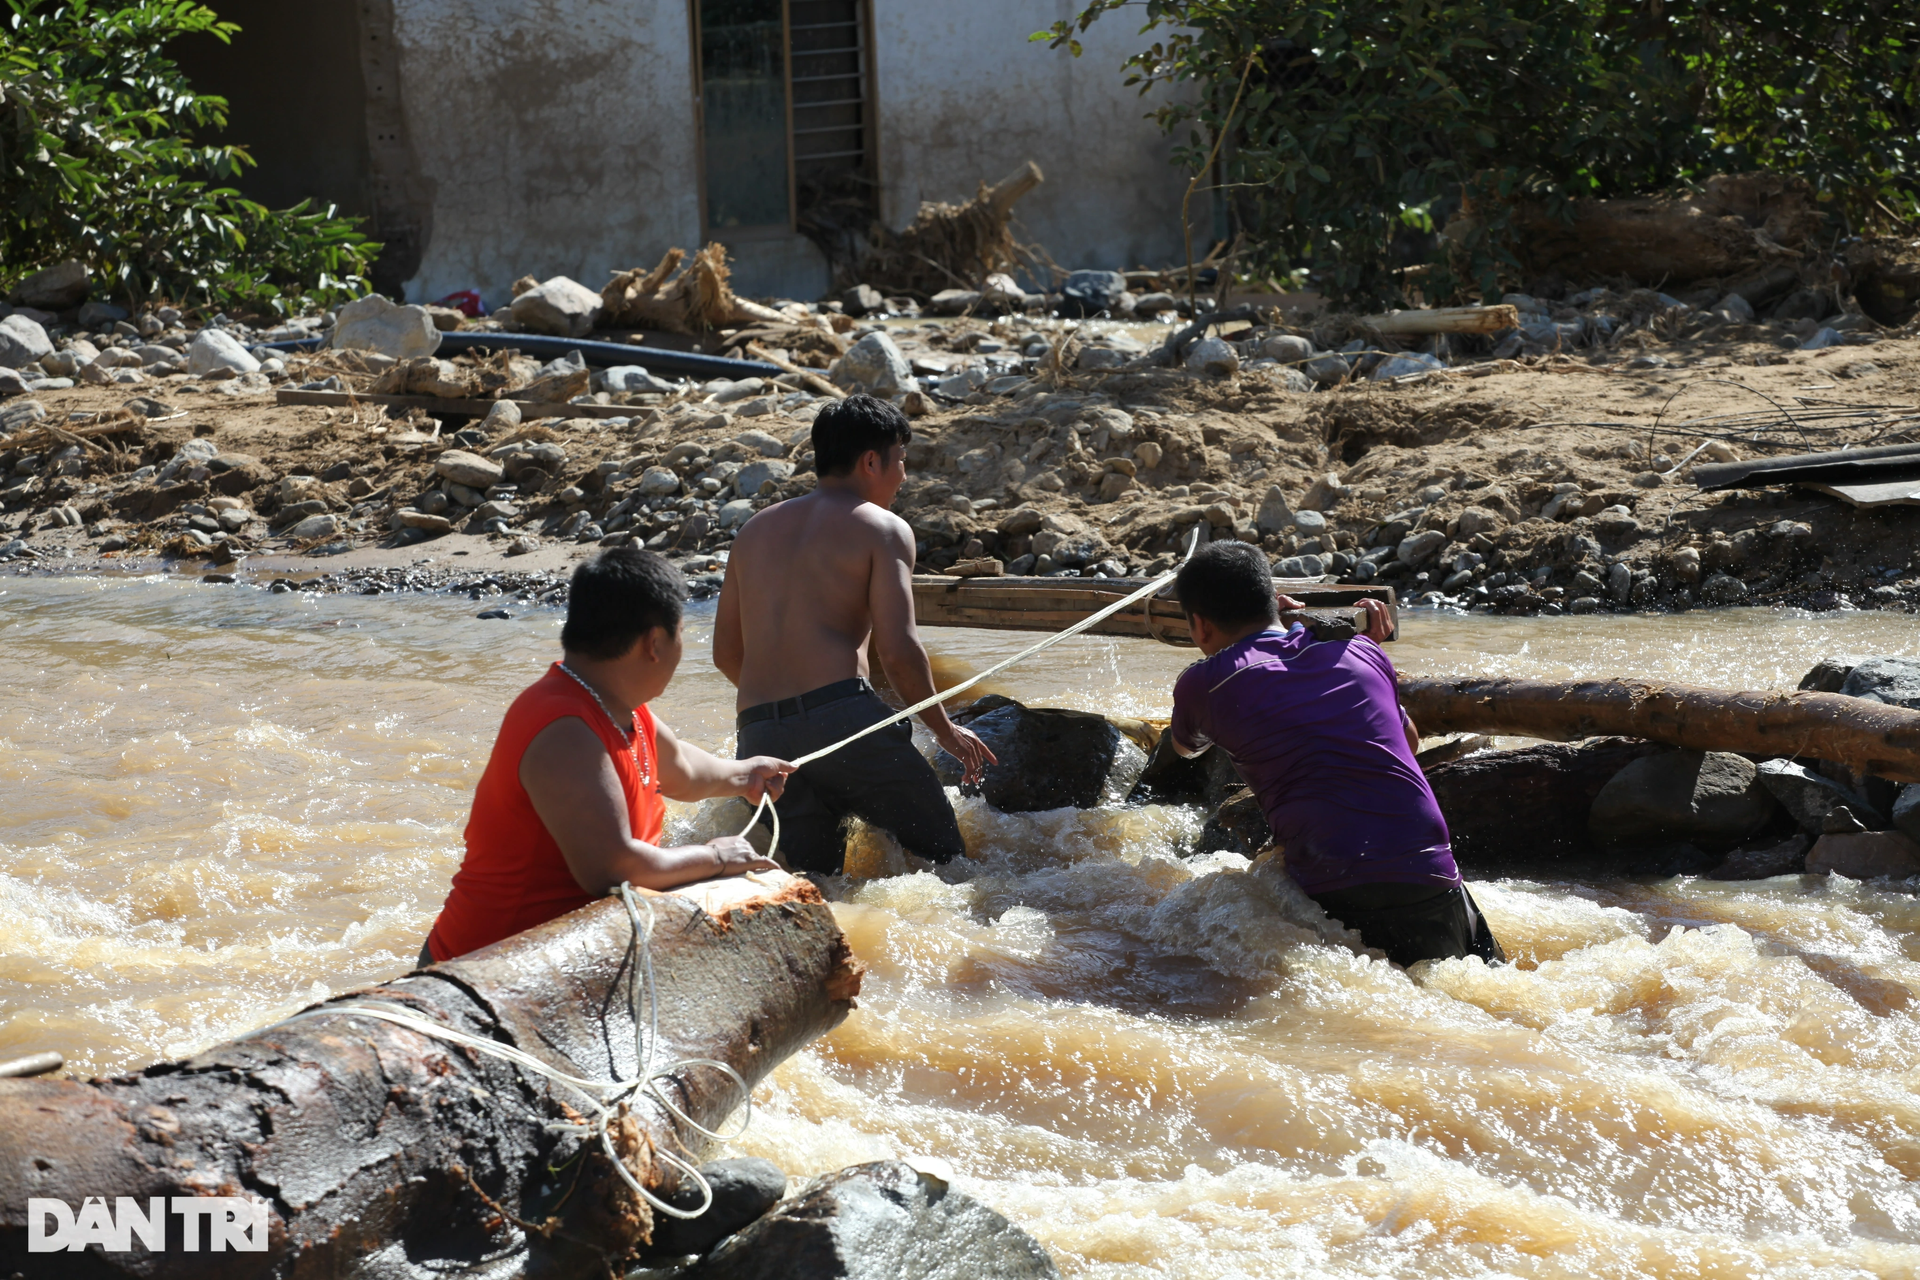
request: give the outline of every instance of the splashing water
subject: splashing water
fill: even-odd
[[[858,834],[849,867],[905,874],[835,881],[836,914],[871,972],[857,1013],[762,1086],[754,1126],[734,1149],[773,1158],[797,1177],[891,1155],[942,1155],[967,1189],[1037,1234],[1071,1277],[1525,1276],[1920,1275],[1920,886],[1801,876],[1754,883],[1476,880],[1475,893],[1515,964],[1439,961],[1405,973],[1367,955],[1308,900],[1230,855],[1191,855],[1200,815],[1164,806],[1008,816],[959,800],[970,864],[913,873],[883,836]],[[556,615],[481,623],[467,601],[289,597],[152,580],[12,579],[0,595],[0,784],[0,1057],[56,1047],[86,1074],[133,1067],[242,1032],[339,990],[407,969],[457,862],[467,802],[506,703],[555,653]],[[1911,624],[1883,617],[1797,618],[1751,612],[1663,619],[1411,619],[1394,659],[1414,672],[1654,674],[1723,685],[1788,687],[1828,653],[1914,653]],[[998,681],[1022,700],[1135,716],[1164,714],[1172,678],[1191,655],[1138,642],[1083,637]],[[657,712],[690,740],[727,748],[732,692],[712,670],[696,617],[685,668]],[[934,631],[945,657],[981,667],[1031,637]],[[675,832],[690,835],[719,821],[709,809],[677,808]]]

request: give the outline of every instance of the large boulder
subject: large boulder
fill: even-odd
[[[603,300],[601,295],[565,276],[557,276],[516,296],[509,308],[515,322],[523,331],[569,338],[583,338],[592,331],[602,313]]]
[[[914,387],[910,366],[891,337],[883,331],[874,331],[859,339],[832,367],[831,374],[836,385],[857,389],[882,398],[890,398]]]
[[[948,1186],[944,1179],[897,1161],[882,1161],[844,1169],[815,1180],[794,1197],[729,1238],[703,1260],[680,1274],[680,1280],[1056,1280],[1058,1272],[1042,1245],[999,1214]]]
[[[1119,272],[1083,269],[1071,272],[1061,286],[1060,314],[1070,317],[1090,316],[1119,308],[1126,289],[1126,279]]]
[[[78,307],[87,297],[90,281],[89,270],[82,262],[70,259],[32,273],[19,282],[8,295],[8,302],[12,305],[59,312]]]
[[[1869,829],[1882,829],[1886,823],[1865,798],[1839,783],[1793,761],[1776,759],[1761,762],[1757,767],[1757,775],[1762,785],[1791,816],[1803,832],[1819,836],[1836,808],[1845,807]]]
[[[1197,375],[1212,377],[1226,377],[1237,373],[1240,367],[1239,355],[1233,346],[1218,337],[1206,337],[1195,343],[1186,357],[1185,365],[1188,371]]]
[[[573,351],[542,366],[526,386],[513,394],[514,399],[530,403],[565,403],[589,392],[591,373],[580,351]]]
[[[1208,750],[1196,757],[1182,757],[1173,747],[1171,733],[1161,732],[1128,796],[1129,803],[1182,804],[1200,805],[1211,811],[1219,810],[1246,785],[1225,750]]]
[[[1920,784],[1910,784],[1901,788],[1892,807],[1891,819],[1893,828],[1920,842]]]
[[[1897,831],[1823,835],[1807,855],[1806,870],[1812,874],[1836,873],[1854,879],[1862,880],[1889,877],[1902,879],[1920,876],[1920,843]]]
[[[770,482],[777,485],[790,478],[793,472],[793,464],[780,459],[762,459],[742,467],[735,475],[733,481],[736,493],[745,498],[757,496],[763,486]]]
[[[1544,744],[1508,751],[1480,751],[1426,767],[1427,778],[1449,827],[1455,858],[1463,868],[1476,872],[1592,866],[1603,856],[1587,826],[1587,815],[1599,793],[1629,764],[1662,749],[1637,739],[1610,737],[1569,744]]]
[[[1595,841],[1604,846],[1685,842],[1709,851],[1729,849],[1761,829],[1776,807],[1752,762],[1731,753],[1670,750],[1635,760],[1612,777],[1595,798],[1588,815],[1588,828]]]
[[[1272,485],[1268,489],[1256,514],[1255,523],[1257,530],[1264,534],[1276,534],[1294,525],[1295,517],[1288,504],[1283,491],[1278,485]]]
[[[187,372],[196,377],[220,371],[242,374],[258,372],[262,365],[238,340],[223,330],[208,328],[200,331],[190,344],[187,353]]]
[[[1843,695],[1864,698],[1904,708],[1920,710],[1920,658],[1894,657],[1869,657],[1861,660],[1853,666],[1838,690]]]
[[[1248,787],[1240,786],[1209,816],[1194,850],[1195,854],[1227,850],[1252,858],[1273,843],[1273,836],[1263,808],[1254,792]]]
[[[437,457],[434,467],[436,475],[479,491],[500,483],[504,477],[504,469],[499,463],[463,450],[447,450]]]
[[[670,1259],[708,1253],[723,1240],[751,1224],[779,1203],[786,1191],[787,1176],[770,1161],[758,1158],[740,1158],[709,1162],[699,1168],[711,1192],[712,1205],[696,1219],[678,1219],[662,1214],[655,1217],[652,1238],[645,1252],[648,1258]],[[680,1187],[663,1198],[681,1210],[694,1211],[701,1206],[699,1187],[687,1178]]]
[[[339,308],[331,340],[334,349],[368,351],[398,360],[434,355],[441,343],[441,333],[427,309],[418,305],[400,306],[379,294],[372,294]]]
[[[1103,716],[1079,711],[1030,708],[997,695],[983,698],[954,718],[980,736],[998,760],[987,770],[982,786],[983,798],[1002,812],[1034,812],[1069,807],[1084,809],[1123,801],[1145,768],[1146,754],[1121,729]],[[934,768],[944,785],[960,785],[962,765],[942,749],[934,754]]]
[[[40,324],[24,316],[11,315],[0,321],[0,367],[19,369],[35,363],[54,352],[54,347],[45,330]]]

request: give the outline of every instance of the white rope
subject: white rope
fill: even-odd
[[[654,923],[653,906],[645,899],[636,899],[629,883],[623,882],[615,888],[625,906],[635,935],[639,969],[633,984],[630,1011],[634,1025],[637,1074],[632,1080],[599,1081],[576,1076],[547,1064],[520,1049],[436,1023],[402,1007],[384,1002],[366,1001],[322,1007],[297,1014],[278,1025],[320,1017],[349,1016],[379,1020],[494,1057],[562,1086],[581,1099],[592,1116],[584,1122],[549,1122],[548,1131],[597,1136],[617,1174],[656,1211],[680,1219],[695,1219],[706,1213],[714,1201],[711,1187],[694,1165],[668,1151],[656,1148],[653,1154],[691,1178],[701,1191],[702,1203],[693,1211],[682,1210],[652,1195],[633,1174],[615,1149],[610,1131],[619,1104],[643,1090],[675,1118],[703,1136],[722,1141],[739,1137],[751,1121],[751,1089],[730,1064],[709,1058],[685,1058],[656,1070],[654,1062],[658,1040],[658,1000],[654,985],[650,946]],[[742,1124],[732,1133],[720,1133],[697,1122],[668,1097],[660,1082],[691,1066],[709,1066],[731,1078],[741,1091],[743,1102]],[[644,1039],[640,1006],[644,999],[647,1009]],[[647,906],[644,922],[638,908]]]
[[[888,718],[866,727],[833,744],[800,757],[792,762],[796,769],[835,752],[864,737],[907,719],[935,705],[949,700],[968,689],[1045,650],[1083,632],[1116,613],[1158,592],[1171,582],[1197,551],[1200,529],[1196,525],[1186,553],[1180,563],[1130,595],[955,686],[942,690]],[[780,839],[780,825],[777,807],[771,806],[768,793],[763,790],[762,798],[749,821],[739,834],[743,839],[771,807],[773,840],[765,857],[771,859]],[[1149,603],[1145,613],[1151,627],[1151,607]]]

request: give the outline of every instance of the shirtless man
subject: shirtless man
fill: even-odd
[[[763,509],[743,528],[733,544],[718,606],[713,646],[715,664],[737,688],[738,755],[794,760],[894,714],[866,680],[868,636],[894,688],[910,706],[935,693],[930,662],[918,638],[910,587],[916,547],[908,524],[887,510],[905,479],[905,450],[912,433],[903,412],[886,401],[856,394],[821,411],[811,432],[818,482],[813,493]],[[891,833],[909,853],[940,865],[965,852],[955,817],[934,770],[912,745],[910,725],[903,721],[797,770],[777,800],[783,853],[794,870],[839,872],[845,852],[844,820],[852,814]],[[977,780],[994,757],[977,735],[952,723],[937,703],[920,716],[937,741],[962,764],[968,781]]]

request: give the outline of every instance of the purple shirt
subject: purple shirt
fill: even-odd
[[[1262,805],[1291,877],[1310,895],[1376,883],[1460,884],[1447,827],[1431,790],[1406,743],[1393,666],[1380,647],[1367,638],[1316,643],[1310,631],[1297,625],[1288,631],[1263,630],[1188,668],[1176,683],[1171,728],[1176,743],[1190,749],[1210,744],[1225,750]]]

